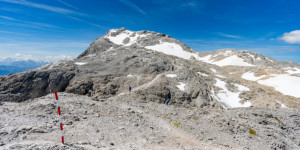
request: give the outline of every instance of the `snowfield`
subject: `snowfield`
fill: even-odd
[[[171,55],[179,57],[185,59],[190,59],[192,55],[193,56],[197,59],[198,58],[199,58],[197,54],[191,53],[183,50],[181,46],[175,43],[164,42],[159,44],[151,46],[146,46],[145,48],[160,52],[167,54],[167,55]]]
[[[226,82],[222,81],[221,80],[216,78],[216,82],[217,81],[215,85],[222,89],[216,95],[219,101],[225,103],[229,108],[240,107],[250,107],[252,105],[251,102],[248,101],[242,104],[240,103],[241,99],[239,98],[239,94],[244,91],[248,91],[250,89],[246,87],[241,85],[235,84],[238,88],[240,92],[235,93],[228,90],[225,85],[226,85]]]
[[[204,57],[199,57],[201,58],[197,59],[207,63],[214,64],[218,66],[256,66],[251,64],[250,64],[244,61],[245,60],[235,55],[230,56],[218,61],[214,61],[212,55],[208,55]]]
[[[255,76],[253,72],[248,72],[244,73],[241,77],[241,78],[252,81],[256,81],[262,78],[267,77],[265,75],[257,77]]]
[[[300,86],[300,77],[297,77],[286,74],[280,74],[282,75],[278,75],[265,80],[259,80],[258,83],[264,85],[268,86],[273,87],[278,91],[285,95],[293,96],[297,98],[300,98],[300,90],[299,92]]]
[[[235,55],[232,56],[228,57],[221,60],[220,61],[212,62],[210,63],[220,66],[231,66],[229,65],[236,66],[255,66],[246,62],[241,58]]]
[[[285,68],[289,70],[284,71],[287,73],[292,74],[299,74],[300,73],[300,69],[295,67],[296,68]]]

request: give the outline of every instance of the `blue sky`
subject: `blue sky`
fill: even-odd
[[[91,0],[0,0],[0,58],[9,57],[26,57],[34,59],[55,58],[63,58],[67,56],[75,57],[85,50],[93,40],[104,35],[109,29],[124,27],[131,31],[148,30],[167,34],[181,41],[197,51],[210,51],[225,48],[245,49],[257,52],[264,55],[270,56],[278,60],[300,62],[300,1],[296,0],[195,0]]]

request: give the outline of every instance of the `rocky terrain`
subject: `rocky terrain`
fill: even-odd
[[[230,49],[226,49],[209,52],[195,52],[186,45],[167,35],[149,31],[143,31],[133,32],[122,28],[109,30],[104,36],[91,43],[87,50],[73,60],[61,61],[28,71],[4,76],[0,76],[0,101],[1,121],[0,128],[1,140],[1,148],[8,149],[45,149],[49,148],[56,149],[161,149],[300,149],[300,124],[299,120],[300,96],[298,91],[300,84],[300,64],[288,62],[280,62],[268,57],[253,52]],[[49,83],[51,89],[59,92],[62,100],[63,120],[66,127],[66,145],[58,145],[59,139],[54,135],[59,135],[54,103],[50,100],[55,98],[50,94]],[[170,92],[171,98],[169,105],[162,105]],[[129,85],[133,88],[132,93],[128,93]]]
[[[128,93],[101,100],[79,95],[64,93],[59,93],[61,104],[64,127],[65,144],[60,144],[60,132],[58,122],[58,117],[55,105],[53,94],[20,103],[8,102],[3,103],[0,107],[1,118],[0,129],[0,141],[1,149],[18,149],[22,148],[29,149],[254,149],[299,149],[300,137],[300,113],[298,110],[288,109],[256,108],[256,107],[228,109],[228,110],[192,107],[188,108],[171,105],[166,105],[154,102],[145,102],[139,99],[134,98],[135,92]],[[250,129],[256,132],[251,134]]]

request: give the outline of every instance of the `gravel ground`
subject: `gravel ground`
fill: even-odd
[[[66,93],[59,93],[64,127],[65,144],[60,144],[60,131],[58,123],[58,117],[53,94],[20,103],[4,102],[0,103],[0,149],[251,149],[255,150],[260,149],[300,149],[300,114],[299,110],[291,109],[277,109],[252,107],[248,108],[239,108],[226,110],[216,109],[202,109],[194,107],[187,108],[150,102],[145,102],[133,98],[134,93],[129,94],[127,93],[106,99],[97,99],[84,96]],[[250,133],[250,129],[255,132]]]

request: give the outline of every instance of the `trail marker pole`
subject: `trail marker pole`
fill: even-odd
[[[59,121],[61,133],[61,141],[64,145],[64,140],[63,127],[61,113],[60,106],[60,102],[58,96],[57,91],[54,91],[54,93],[56,101],[57,109],[58,109]],[[48,80],[49,88],[50,93],[52,93],[51,89],[52,85],[50,79]]]
[[[64,141],[63,128],[62,120],[60,106],[60,102],[56,91],[54,92],[56,100],[56,101],[58,112],[59,117],[59,121],[61,132],[61,140],[64,145]]]

